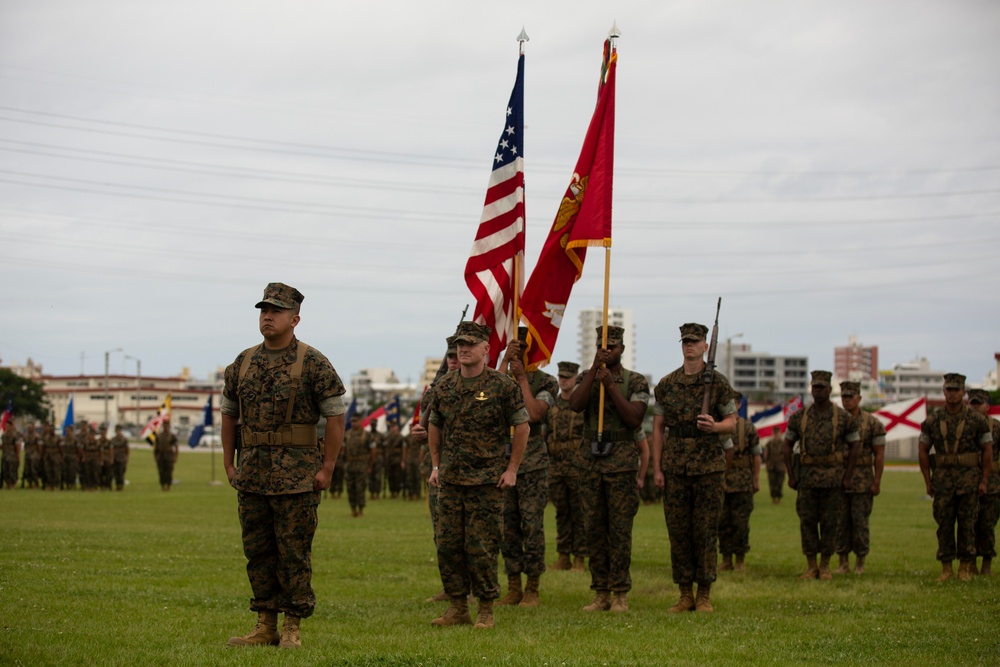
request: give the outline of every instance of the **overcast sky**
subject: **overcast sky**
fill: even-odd
[[[614,20],[620,26],[611,304],[635,310],[637,370],[659,377],[681,364],[677,326],[690,320],[711,324],[716,296],[723,297],[719,334],[775,354],[809,355],[811,369],[831,369],[834,349],[854,335],[865,345],[879,345],[882,368],[923,356],[941,371],[958,371],[981,383],[1000,347],[996,270],[1000,247],[1000,4],[992,0],[809,1],[425,2],[6,0],[0,3],[0,279],[4,297],[0,353],[3,364],[34,359],[50,374],[102,373],[104,351],[119,348],[141,360],[144,375],[206,374],[259,340],[255,305],[268,281],[286,281],[306,294],[298,337],[325,352],[345,380],[363,367],[388,367],[416,382],[426,356],[438,355],[469,297],[463,276],[516,68],[518,32],[526,28],[525,137],[528,271],[532,269],[571,174],[594,106],[602,43]],[[577,358],[577,311],[602,304],[603,252],[592,252],[569,304],[554,360]],[[135,364],[114,353],[111,372],[135,373]]]

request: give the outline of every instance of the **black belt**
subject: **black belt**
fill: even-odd
[[[668,435],[680,438],[698,438],[716,436],[716,434],[702,431],[698,428],[696,424],[682,424],[675,426],[670,426]]]

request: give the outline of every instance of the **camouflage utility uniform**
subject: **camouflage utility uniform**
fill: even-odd
[[[520,388],[508,376],[486,367],[482,373],[473,378],[463,378],[459,372],[446,373],[429,391],[428,412],[429,422],[441,430],[439,477],[439,514],[435,527],[439,569],[445,592],[454,599],[471,593],[482,601],[492,601],[498,597],[500,590],[497,578],[497,559],[502,527],[503,492],[496,483],[507,468],[506,447],[510,439],[510,427],[528,421]]]
[[[736,430],[732,436],[733,445],[731,465],[725,474],[725,494],[718,531],[719,549],[725,560],[729,555],[736,555],[738,568],[743,556],[750,551],[749,535],[750,531],[749,520],[754,507],[755,481],[759,487],[759,471],[761,450],[758,435],[753,422],[738,416]]]
[[[986,494],[980,497],[978,514],[975,531],[976,535],[976,555],[986,560],[992,561],[996,556],[995,539],[995,529],[1000,517],[1000,422],[990,416],[989,420],[993,442],[992,459]]]
[[[390,425],[390,432],[385,436],[384,443],[386,467],[385,474],[389,491],[393,498],[397,497],[402,489],[404,480],[403,455],[405,443],[403,437],[396,429],[394,433]]]
[[[111,440],[112,474],[116,489],[121,491],[124,487],[125,481],[125,475],[130,454],[129,445],[127,439],[118,431]]]
[[[784,439],[779,428],[776,426],[772,437],[766,443],[764,460],[768,478],[770,496],[773,502],[779,502],[782,498],[786,475],[786,469],[783,457],[783,445]]]
[[[101,465],[101,456],[100,445],[96,437],[91,433],[87,433],[86,435],[80,434],[81,453],[81,462],[82,466],[81,473],[81,485],[84,490],[96,490],[99,484]]]
[[[530,428],[526,450],[518,470],[516,486],[504,490],[503,513],[503,535],[501,544],[505,573],[508,577],[519,577],[522,573],[531,578],[538,578],[545,570],[544,510],[548,502],[548,455],[544,436],[542,432],[542,421],[529,422]],[[559,390],[557,383],[552,376],[541,371],[526,372],[532,396],[551,407]]]
[[[46,425],[43,437],[42,453],[43,459],[43,476],[45,488],[53,491],[60,487],[62,479],[62,462],[61,439],[51,425]]]
[[[963,404],[959,411],[953,414],[942,408],[928,416],[921,426],[920,443],[933,451],[935,464],[932,478],[934,518],[937,524],[937,560],[951,564],[957,557],[963,564],[974,562],[977,555],[975,533],[979,504],[978,487],[982,478],[981,458],[985,445],[992,445],[993,437],[987,418]]]
[[[79,452],[75,434],[75,430],[71,427],[67,427],[65,435],[61,438],[60,447],[62,458],[62,475],[61,488],[65,490],[68,489],[75,489],[79,470]]]
[[[317,509],[321,493],[314,490],[314,478],[323,466],[323,454],[316,442],[316,425],[320,418],[342,415],[345,411],[341,397],[345,392],[344,385],[328,359],[316,349],[308,347],[304,355],[300,381],[297,387],[292,387],[291,372],[302,344],[295,337],[286,349],[273,351],[261,345],[242,352],[226,370],[222,412],[231,417],[240,417],[242,446],[232,484],[238,491],[238,508],[248,575],[253,593],[249,608],[255,611],[281,611],[303,619],[313,614],[316,599],[311,585],[311,547],[317,524]],[[237,377],[246,354],[252,355],[244,377]],[[311,445],[286,443],[288,433],[298,441],[306,441],[311,430]]]
[[[353,425],[345,434],[343,449],[345,459],[344,468],[348,499],[352,510],[363,509],[366,505],[366,498],[365,491],[371,464],[372,451],[374,446],[371,433],[360,426]]]
[[[827,560],[835,551],[840,538],[846,503],[843,484],[850,451],[859,441],[857,421],[844,409],[831,403],[824,410],[814,404],[793,414],[789,420],[785,437],[786,445],[796,447],[799,469],[795,475],[797,486],[796,510],[799,517],[802,553],[809,557],[821,554]]]
[[[372,429],[369,432],[371,448],[375,451],[375,456],[370,468],[368,476],[368,481],[369,491],[373,499],[378,499],[382,490],[384,475],[385,449],[384,435]]]
[[[153,451],[158,471],[160,486],[165,489],[169,489],[173,482],[173,472],[176,461],[178,445],[176,436],[171,432],[168,425],[156,433]]]
[[[39,485],[39,481],[42,475],[41,461],[42,443],[42,437],[37,433],[36,429],[33,425],[28,427],[28,430],[24,438],[23,453],[24,460],[22,476],[22,485],[26,485],[30,488],[34,488]]]
[[[557,397],[546,414],[548,432],[547,445],[549,456],[548,478],[549,484],[549,497],[555,507],[557,532],[556,547],[558,554],[574,555],[578,558],[586,558],[587,547],[584,518],[584,507],[580,489],[580,471],[575,461],[583,436],[583,417],[571,409],[568,400]]]
[[[576,462],[580,470],[580,487],[585,509],[585,521],[592,590],[625,593],[631,590],[632,584],[630,575],[633,521],[640,505],[636,477],[640,460],[639,436],[636,430],[625,425],[612,400],[605,396],[602,444],[611,445],[607,456],[595,456],[591,444],[597,439],[600,381],[594,381],[587,406],[583,413],[584,433],[577,450]],[[620,367],[611,377],[628,402],[649,402],[649,387],[646,378],[640,373]]]
[[[869,526],[873,505],[872,486],[875,480],[874,467],[876,449],[885,447],[885,428],[879,420],[869,413],[862,410],[857,419],[861,447],[852,476],[849,489],[845,492],[845,510],[840,543],[837,549],[838,554],[845,556],[852,551],[859,557],[866,557],[870,550],[870,533]]]
[[[718,527],[724,499],[723,480],[726,469],[726,448],[733,445],[728,437],[702,431],[697,427],[697,418],[701,411],[705,386],[703,372],[688,376],[682,367],[661,378],[654,391],[654,414],[662,415],[666,433],[660,464],[664,477],[664,512],[670,543],[673,582],[685,588],[697,582],[702,587],[715,581],[717,576]],[[724,375],[713,370],[714,377],[710,402],[710,415],[718,421],[735,412],[731,386]]]
[[[2,453],[0,457],[0,482],[4,488],[12,488],[16,485],[20,462],[19,449],[20,434],[12,424],[8,424],[0,437]]]

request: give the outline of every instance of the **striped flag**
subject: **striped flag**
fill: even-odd
[[[524,235],[525,216],[523,158],[523,87],[524,55],[520,54],[518,62],[517,77],[506,111],[506,120],[493,159],[493,164],[480,223],[464,273],[467,284],[475,300],[474,321],[491,327],[490,348],[491,365],[501,358],[510,333],[516,322],[514,307],[515,289],[519,295],[524,277],[520,276],[515,286],[515,257],[523,258],[525,240]]]
[[[171,394],[168,393],[163,404],[162,404],[157,413],[147,424],[141,432],[141,438],[145,439],[150,445],[156,445],[157,434],[164,421],[170,420],[171,408]]]
[[[4,430],[9,422],[13,419],[13,396],[10,396],[5,410],[0,418],[0,433]]]

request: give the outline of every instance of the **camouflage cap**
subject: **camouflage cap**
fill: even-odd
[[[697,323],[686,323],[680,326],[681,341],[686,341],[690,340],[695,341],[705,341],[709,330],[707,326]]]
[[[968,390],[969,403],[984,403],[989,404],[990,400],[989,393],[984,389],[976,388]]]
[[[738,407],[742,401],[743,395],[740,391],[733,390],[731,397],[734,402]]]
[[[832,378],[832,372],[821,370],[815,370],[811,372],[811,385],[820,385],[831,386]]]
[[[558,362],[558,376],[562,378],[572,378],[577,376],[579,372],[580,364],[566,361]]]
[[[305,297],[296,289],[282,283],[269,283],[266,287],[264,291],[263,299],[254,306],[259,309],[265,304],[269,304],[282,309],[293,309],[299,306]]]
[[[456,336],[453,335],[446,338],[447,348],[446,354],[453,354],[457,353],[457,347]]]
[[[860,382],[850,381],[844,381],[840,383],[841,395],[844,396],[853,396],[860,395]]]
[[[616,325],[608,325],[607,330],[607,342],[609,346],[614,346],[623,343],[624,335],[624,328]],[[599,344],[602,339],[603,331],[603,326],[597,326],[596,330],[597,340]]]
[[[964,389],[966,380],[966,376],[958,373],[947,373],[943,375],[944,381],[944,387],[949,388]]]
[[[475,344],[481,342],[488,341],[492,331],[490,327],[470,321],[462,321],[459,325],[454,336],[456,343],[463,342]]]

